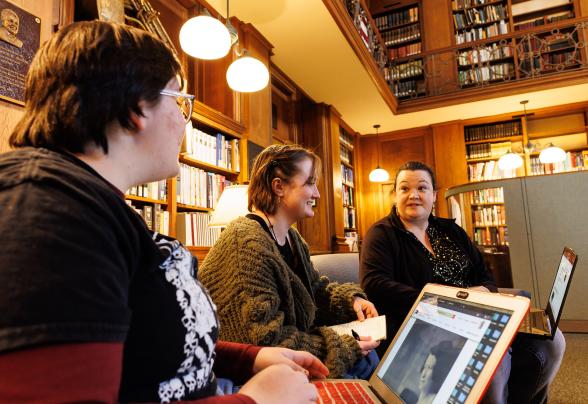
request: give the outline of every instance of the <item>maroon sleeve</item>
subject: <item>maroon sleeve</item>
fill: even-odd
[[[37,347],[0,354],[0,402],[117,402],[122,368],[123,343],[79,343]]]
[[[256,357],[261,348],[257,346],[224,341],[218,341],[216,348],[216,359],[214,365],[214,372],[219,377],[231,379],[237,385],[245,383],[253,374],[253,365]]]

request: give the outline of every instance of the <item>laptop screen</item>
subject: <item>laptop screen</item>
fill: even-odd
[[[453,298],[424,293],[416,308],[394,344],[382,361],[377,377],[408,404],[417,403],[461,403],[465,402],[513,312],[511,311]]]
[[[575,261],[575,255],[566,249],[562,255],[561,259],[551,292],[549,299],[549,305],[551,309],[551,313],[555,322],[559,318],[561,309],[563,304],[571,277]]]

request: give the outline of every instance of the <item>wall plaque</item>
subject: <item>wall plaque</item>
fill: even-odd
[[[40,34],[41,20],[35,16],[5,0],[0,0],[0,98],[24,106],[24,98],[25,78],[33,57],[40,44]]]

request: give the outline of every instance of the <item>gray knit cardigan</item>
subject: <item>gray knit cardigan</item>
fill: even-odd
[[[352,283],[338,284],[320,276],[311,264],[308,246],[297,231],[291,227],[289,234],[294,252],[300,258],[305,270],[312,294],[309,294],[303,283],[282,258],[273,239],[256,221],[243,217],[233,221],[221,234],[220,238],[211,249],[199,270],[198,277],[208,290],[217,306],[217,312],[220,318],[220,339],[264,346],[279,346],[311,352],[322,360],[330,371],[330,378],[342,377],[362,355],[359,346],[352,336],[340,336],[325,326],[351,321],[357,318],[352,306],[353,296],[366,297],[358,285]]]

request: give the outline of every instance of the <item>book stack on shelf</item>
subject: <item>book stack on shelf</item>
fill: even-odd
[[[212,135],[192,126],[190,122],[186,127],[186,132],[181,149],[181,153],[185,153],[185,155],[199,161],[230,170],[239,171],[238,163],[239,143],[239,139],[229,139],[224,135],[220,133]],[[236,158],[231,157],[234,149],[237,154]],[[233,167],[233,161],[237,162],[237,167]]]
[[[167,180],[160,181],[137,185],[127,190],[125,197],[126,203],[134,209],[143,219],[149,229],[164,234],[169,235],[169,212],[163,208],[168,206]]]
[[[360,0],[345,0],[345,4],[348,12],[362,41],[380,68],[387,63],[387,57],[383,40],[376,31],[377,29],[374,22],[367,9],[365,9]]]
[[[232,182],[228,180],[224,175],[218,174],[185,164],[180,163],[180,172],[177,178],[177,204],[189,205],[195,209],[210,210],[214,209],[220,195],[226,186],[232,185]]]
[[[212,247],[220,236],[221,229],[208,227],[212,216],[206,212],[181,212],[177,214],[177,225],[176,236],[184,245],[189,246]]]
[[[529,175],[537,175],[550,174],[573,171],[588,170],[588,150],[581,151],[568,151],[566,154],[566,158],[564,161],[557,163],[542,164],[538,156],[530,157],[530,171]]]
[[[169,235],[169,212],[163,209],[161,204],[141,204],[136,201],[127,199],[126,202],[132,208],[141,216],[147,225],[148,229],[165,235]]]
[[[503,246],[508,245],[508,236],[504,203],[504,194],[502,188],[488,188],[470,192],[470,206],[471,206],[474,242],[480,246]]]
[[[483,0],[452,0],[452,11],[454,23],[456,45],[465,44],[479,40],[495,37],[509,33],[508,0],[493,1]],[[470,48],[462,48],[458,57],[458,80],[461,87],[465,87],[487,82],[508,80],[515,76],[514,56],[511,48],[506,44],[501,44],[498,38],[496,42]]]
[[[512,0],[512,4],[511,8],[514,28],[515,31],[530,29],[537,27],[576,17],[575,16],[573,0]]]
[[[339,135],[340,153],[341,168],[342,190],[343,218],[345,237],[353,237],[352,233],[357,232],[356,215],[356,202],[354,170],[353,163],[354,141],[353,136],[342,127],[340,127]]]
[[[422,35],[419,7],[419,3],[415,2],[374,14],[374,20],[387,49],[389,62],[384,69],[384,76],[397,98],[414,98],[425,94],[423,63],[422,58],[419,56],[422,50]]]
[[[509,151],[518,150],[522,150],[522,128],[520,120],[515,120],[491,124],[470,126],[465,127],[466,158],[468,170],[468,180],[471,182],[514,177],[523,173],[518,174],[517,170],[500,170],[496,161],[504,154]]]

